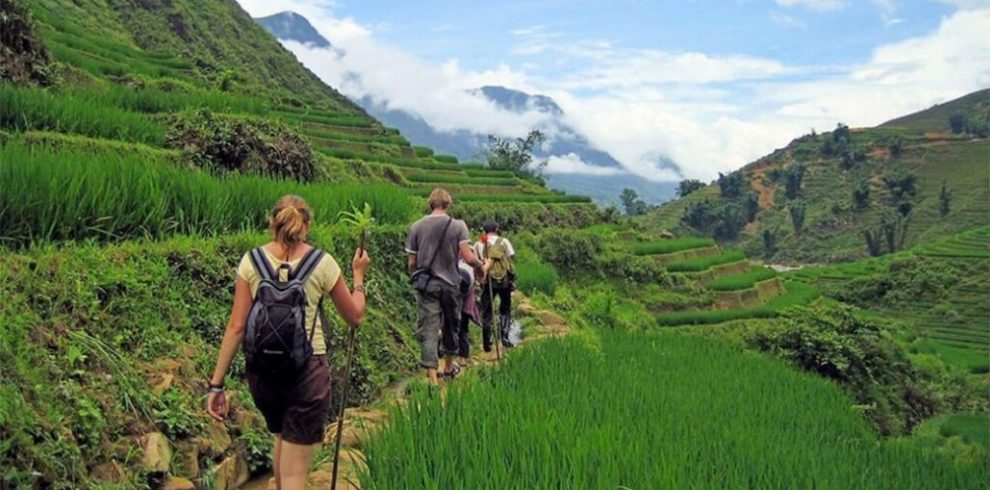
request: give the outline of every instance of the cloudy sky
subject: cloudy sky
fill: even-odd
[[[509,114],[466,91],[484,85],[500,85],[553,97],[565,112],[566,122],[586,135],[594,145],[612,154],[627,170],[658,181],[677,177],[656,164],[662,156],[679,164],[687,177],[706,179],[746,164],[812,129],[829,130],[839,121],[855,126],[871,126],[990,85],[990,0],[513,0],[482,2],[450,0],[415,2],[370,0],[238,0],[255,17],[291,10],[305,15],[336,49],[324,50],[287,42],[286,46],[325,81],[352,97],[370,96],[379,102],[420,115],[435,128],[519,136],[547,116],[539,113]],[[581,161],[562,157],[553,164],[581,172]]]

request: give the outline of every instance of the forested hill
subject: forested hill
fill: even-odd
[[[785,263],[840,261],[886,254],[986,224],[990,211],[990,88],[893,120],[874,128],[849,128],[841,124],[832,132],[805,135],[711,184],[684,185],[685,196],[664,205],[644,218],[649,227],[710,235],[723,243],[742,247],[750,255]]]

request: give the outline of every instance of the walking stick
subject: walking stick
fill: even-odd
[[[345,374],[340,408],[338,414],[332,472],[331,490],[336,490],[339,464],[339,455],[341,444],[344,421],[344,417],[349,389],[350,375],[353,359],[354,346],[356,338],[357,327],[352,325],[349,329],[347,348],[347,359],[345,367]],[[366,231],[362,230],[359,241],[359,256],[364,255],[365,245]]]
[[[494,299],[492,282],[490,277],[486,277],[487,288],[488,290],[489,302],[488,306],[491,311],[491,319],[494,323],[495,316]],[[501,351],[500,347],[501,341],[501,326],[499,326],[499,334],[496,339],[493,339],[495,344],[497,361],[499,364],[501,361]],[[482,234],[483,251],[486,261],[488,258],[488,247],[489,247],[487,230],[486,232]]]

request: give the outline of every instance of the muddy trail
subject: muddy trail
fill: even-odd
[[[342,436],[337,488],[343,490],[360,489],[359,474],[363,467],[364,456],[362,452],[362,444],[388,419],[391,408],[406,403],[409,384],[423,378],[422,372],[416,372],[394,383],[375,401],[364,406],[346,409]],[[513,299],[515,321],[509,337],[516,347],[501,350],[503,362],[515,352],[529,344],[550,338],[556,338],[569,334],[570,328],[562,317],[548,310],[540,309],[524,296],[516,292]],[[486,352],[472,344],[472,354],[467,365],[461,367],[461,373],[457,380],[442,382],[442,391],[447,383],[456,383],[467,372],[480,367],[493,365],[499,362],[496,351]],[[317,463],[308,476],[307,488],[329,488],[332,477],[332,454],[324,460]],[[272,473],[251,480],[243,486],[242,490],[275,490],[275,482]],[[331,449],[335,441],[337,422],[327,425],[324,446]],[[527,329],[524,334],[521,325],[526,318]]]

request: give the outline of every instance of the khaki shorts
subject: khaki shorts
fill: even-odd
[[[265,419],[268,430],[274,434],[280,434],[282,439],[293,444],[310,445],[321,443],[324,438],[325,427],[328,419],[331,400],[331,382],[328,361],[326,355],[312,355],[304,369],[295,379],[268,379],[249,370],[247,374],[248,385],[255,403]]]
[[[449,285],[441,280],[437,279],[429,284],[425,293],[418,293],[419,314],[415,338],[420,342],[421,354],[420,365],[425,368],[436,369],[439,364],[439,355],[444,354],[455,355],[458,351],[458,345],[457,336],[459,331],[460,309],[460,295],[459,286]]]

